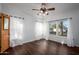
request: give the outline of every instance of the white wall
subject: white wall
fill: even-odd
[[[29,42],[35,40],[35,22],[33,18],[29,16],[27,16],[25,15],[24,28],[24,38],[25,42]]]
[[[58,42],[62,44],[66,44],[66,42],[67,38],[62,36],[50,35],[49,36],[49,40],[52,40]]]
[[[78,46],[79,48],[79,11],[75,11],[74,13],[73,11],[72,18],[73,16],[72,23],[74,35],[74,42],[75,46]]]
[[[1,4],[0,2],[0,13],[2,8]]]

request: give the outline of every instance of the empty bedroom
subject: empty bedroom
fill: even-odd
[[[79,55],[79,3],[0,3],[0,55]]]

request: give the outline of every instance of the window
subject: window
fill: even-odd
[[[10,33],[10,39],[22,39],[23,37],[23,20],[18,18],[11,17],[10,26],[10,30],[11,28]]]
[[[17,20],[15,21],[14,21],[13,25],[14,23],[14,27],[15,33],[14,31],[15,35],[15,38],[18,39],[22,39],[23,30],[23,26],[22,22],[21,22]]]
[[[68,20],[64,20],[66,19],[59,21],[49,22],[49,33],[52,34],[60,36],[67,36],[68,28]]]
[[[63,36],[67,36],[68,27],[67,20],[65,20],[61,21],[58,25],[58,31],[59,29],[58,34],[58,35]]]
[[[36,26],[35,31],[36,29],[36,35],[42,35],[43,33],[43,24],[40,22],[36,22],[35,28]]]
[[[56,24],[52,24],[54,23],[50,24],[49,25],[50,34],[56,34]]]

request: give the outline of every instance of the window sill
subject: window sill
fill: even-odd
[[[49,34],[49,36],[61,37],[62,38],[67,38],[67,36],[58,36],[60,35]]]

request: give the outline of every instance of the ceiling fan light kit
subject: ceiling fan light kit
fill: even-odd
[[[37,12],[37,15],[44,15],[42,16],[48,15],[48,14],[47,10],[44,14],[42,10],[42,13],[41,10],[38,14]]]

